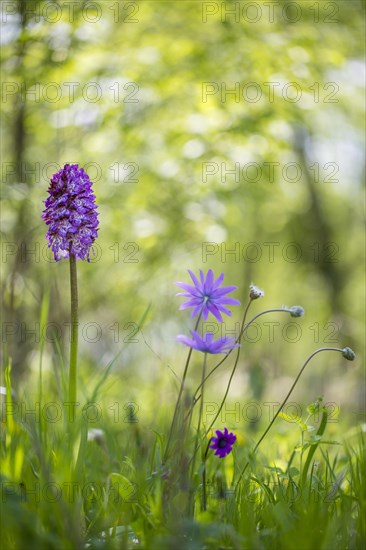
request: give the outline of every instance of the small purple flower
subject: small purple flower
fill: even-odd
[[[225,296],[238,288],[235,286],[220,287],[224,278],[223,272],[215,281],[213,271],[209,268],[206,278],[202,270],[200,270],[200,280],[195,276],[191,270],[188,271],[195,286],[181,282],[175,283],[186,291],[177,293],[177,296],[183,296],[190,299],[181,305],[179,309],[194,308],[190,317],[194,317],[202,311],[202,316],[205,321],[211,312],[219,322],[223,322],[221,312],[231,317],[232,313],[225,305],[240,305],[240,301]]]
[[[199,351],[208,353],[212,354],[227,353],[233,349],[240,346],[239,345],[234,338],[221,337],[216,340],[213,339],[213,333],[207,333],[202,337],[199,333],[195,331],[191,331],[192,335],[192,339],[185,335],[178,335],[176,339],[180,342],[187,346]]]
[[[225,426],[224,432],[219,431],[221,430],[216,430],[216,437],[212,437],[212,443],[210,446],[211,449],[216,449],[214,454],[222,458],[223,458],[231,452],[233,444],[236,442],[236,437],[231,431],[230,434]]]
[[[49,227],[46,235],[49,245],[52,249],[56,261],[69,257],[70,253],[75,255],[76,259],[89,260],[90,249],[98,234],[98,215],[96,210],[95,197],[92,191],[92,183],[84,170],[77,165],[65,164],[64,168],[52,176],[51,183],[48,190],[49,196],[45,202],[46,208],[41,216]]]

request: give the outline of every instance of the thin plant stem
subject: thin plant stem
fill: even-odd
[[[207,507],[207,503],[206,486],[206,463],[205,460],[203,464],[202,475],[202,500],[203,498],[202,506],[202,510],[205,511],[206,511]]]
[[[307,365],[315,355],[324,351],[330,351],[343,352],[343,349],[337,348],[320,348],[313,352],[307,359],[302,366],[291,387],[276,413],[264,432],[255,446],[251,454],[254,455],[262,442],[274,423],[280,413],[287,402],[295,387],[300,377]],[[245,465],[240,474],[237,482],[235,488],[235,493],[243,476],[246,470],[250,463],[249,460]]]
[[[254,316],[242,329],[241,332],[235,342],[238,343],[244,333],[255,320],[261,316],[269,313],[278,312],[282,312],[289,313],[291,310],[284,308],[276,308],[263,311]],[[210,371],[207,375],[204,381],[205,383],[209,377],[223,364],[230,355],[235,348],[231,349],[219,363],[212,369]],[[185,421],[191,415],[194,407],[197,402],[201,397],[196,398],[197,394],[200,390],[202,383],[197,388],[194,394],[191,407],[187,414]]]
[[[193,455],[191,461],[191,478],[193,481],[194,472],[196,457],[199,446],[200,433],[202,418],[203,411],[204,393],[204,384],[202,384],[202,399],[200,405],[199,415],[198,419],[197,430]],[[205,352],[204,355],[202,371],[202,381],[204,381],[206,372],[207,360],[207,352]],[[190,510],[191,508],[191,503],[193,492],[192,488],[190,492],[189,505]]]
[[[206,482],[206,464],[207,456],[210,444],[212,440],[212,438],[210,438],[207,445],[203,460],[202,479],[203,503],[202,507],[203,511],[206,511],[207,507],[207,503]]]
[[[191,471],[193,477],[194,472],[195,460],[197,452],[199,445],[200,431],[202,419],[204,399],[204,382],[202,385],[201,401],[198,420],[197,431],[194,452],[191,464]],[[205,377],[207,361],[207,353],[204,353],[204,358],[202,372],[202,381],[204,381]]]
[[[75,255],[70,252],[70,278],[71,300],[71,331],[70,354],[69,381],[69,402],[75,406],[77,395],[77,365],[78,343],[78,300],[77,277],[77,272],[76,259]]]
[[[209,427],[206,431],[206,436],[209,432],[216,421],[223,407],[230,389],[231,383],[235,373],[239,359],[240,355],[241,347],[237,347],[237,353],[235,361],[229,380],[225,393],[220,406],[217,413],[211,423]],[[239,336],[236,342],[240,344],[243,333],[243,331],[245,324],[246,317],[251,304],[253,300],[251,297],[244,311],[243,318],[239,335]]]
[[[166,447],[164,454],[162,463],[165,464],[167,458],[170,445],[178,413],[180,403],[184,388],[185,382],[192,353],[193,349],[190,347],[188,354],[182,378],[177,400],[176,403],[172,421],[170,428],[168,439]],[[198,327],[201,318],[202,312],[201,310],[194,329],[196,331]]]
[[[305,431],[301,428],[301,442],[300,463],[300,472],[302,472],[303,457],[304,451],[303,447],[304,443],[304,435]],[[304,421],[304,423],[307,427],[307,424],[311,416],[311,413],[309,413],[307,417]]]

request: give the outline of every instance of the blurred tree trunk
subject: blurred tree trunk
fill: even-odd
[[[300,236],[307,235],[315,244],[319,253],[317,259],[310,253],[311,247],[303,247],[309,252],[308,262],[312,262],[325,280],[329,295],[324,296],[324,300],[328,300],[332,314],[332,321],[337,322],[342,338],[346,338],[349,345],[354,346],[355,342],[349,318],[344,313],[345,309],[343,291],[347,283],[347,275],[349,267],[336,257],[332,258],[330,252],[334,248],[328,248],[340,246],[336,241],[336,237],[334,220],[329,215],[324,204],[326,198],[323,190],[319,188],[319,183],[315,181],[314,176],[310,173],[308,165],[309,160],[306,154],[306,145],[311,136],[302,128],[296,134],[294,146],[301,164],[308,192],[310,206],[307,212],[294,221],[294,233]]]
[[[4,311],[6,321],[14,324],[16,332],[11,339],[7,335],[7,352],[12,359],[15,371],[19,371],[20,365],[24,365],[24,358],[29,349],[29,343],[23,338],[23,334],[20,328],[20,318],[21,310],[16,307],[16,281],[19,276],[23,278],[29,266],[24,257],[24,253],[29,242],[28,196],[27,189],[31,184],[25,176],[26,142],[26,116],[27,112],[25,95],[23,91],[26,85],[24,75],[24,59],[27,53],[28,42],[25,37],[27,24],[27,11],[36,7],[37,2],[30,3],[18,0],[17,7],[20,18],[20,32],[15,49],[16,64],[14,70],[20,84],[18,92],[15,96],[13,110],[14,114],[13,141],[14,184],[22,184],[26,186],[24,195],[17,213],[17,219],[13,235],[16,250],[13,261],[14,262],[9,279],[7,300],[4,300]],[[21,341],[22,346],[17,345]]]

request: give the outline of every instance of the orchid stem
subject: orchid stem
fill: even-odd
[[[71,300],[71,331],[70,354],[69,383],[69,402],[74,406],[75,406],[77,395],[77,365],[78,343],[78,300],[77,277],[77,272],[76,259],[75,255],[70,252],[70,278]]]

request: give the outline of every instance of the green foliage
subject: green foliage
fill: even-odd
[[[237,280],[241,297],[252,280],[264,288],[268,307],[301,302],[306,311],[306,321],[288,326],[282,317],[272,325],[257,323],[257,336],[247,332],[227,411],[247,402],[276,403],[301,356],[318,345],[363,347],[363,232],[362,228],[363,82],[360,76],[363,59],[364,5],[361,0],[327,2],[296,1],[302,15],[296,23],[283,16],[289,2],[278,0],[273,22],[264,7],[258,23],[221,14],[222,5],[245,12],[245,2],[210,2],[220,11],[204,21],[205,2],[183,1],[96,2],[102,11],[101,19],[84,1],[73,4],[73,18],[64,3],[57,21],[50,20],[62,3],[43,0],[3,2],[15,14],[8,16],[1,51],[5,94],[0,106],[2,118],[2,300],[3,334],[1,484],[2,490],[1,541],[5,549],[146,549],[195,548],[357,550],[364,547],[366,526],[365,434],[360,411],[363,405],[361,373],[357,361],[345,372],[343,357],[319,358],[311,373],[305,374],[296,397],[299,405],[321,392],[326,396],[293,414],[284,409],[255,457],[251,452],[267,424],[263,406],[259,418],[232,422],[239,439],[230,457],[206,462],[207,510],[202,510],[202,468],[189,480],[189,452],[196,434],[189,431],[188,451],[176,440],[170,465],[162,463],[184,355],[174,342],[176,333],[193,328],[177,311],[173,281],[183,279],[187,268],[198,267],[224,271],[228,285]],[[80,296],[79,402],[74,417],[66,403],[69,306],[67,262],[53,263],[46,248],[44,223],[40,219],[49,179],[58,166],[71,161],[86,167],[95,185],[101,224],[94,262],[78,264]],[[215,406],[220,403],[230,368],[224,367],[211,376],[206,391]],[[200,380],[198,364],[193,356],[182,413],[189,413],[192,395]],[[293,81],[303,90],[300,101],[287,100],[282,89]],[[259,101],[251,101],[249,82],[262,91]],[[103,92],[97,101],[87,99],[92,84]],[[102,330],[95,339],[85,330],[91,322]],[[236,492],[232,490],[246,462],[250,464]],[[188,513],[187,496],[194,494],[195,515]],[[298,180],[285,167],[293,163],[301,170]],[[225,329],[233,331],[239,318],[235,312]],[[57,102],[52,99],[52,88],[62,92]],[[292,243],[301,254],[294,260]],[[276,82],[272,98],[268,82]],[[74,95],[66,84],[75,83]]]

